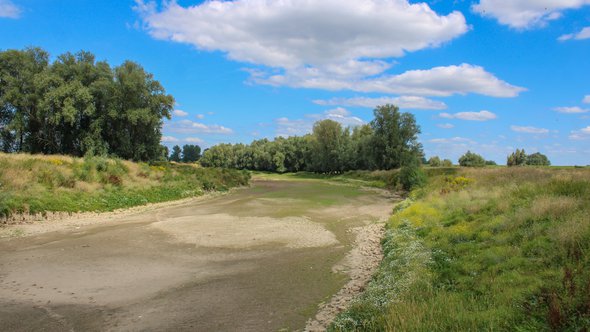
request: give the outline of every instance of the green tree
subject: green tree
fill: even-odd
[[[459,158],[459,165],[463,166],[464,167],[484,167],[485,165],[485,160],[481,155],[467,151],[464,155]]]
[[[319,172],[330,173],[341,171],[340,156],[342,141],[342,128],[339,122],[327,119],[315,123],[313,127],[313,139],[314,137],[312,148],[314,159],[314,170]]]
[[[437,156],[433,156],[435,157],[431,157],[428,161],[428,164],[432,167],[440,167],[441,165],[441,161],[439,157]]]
[[[182,149],[182,161],[186,163],[196,162],[200,158],[201,148],[197,145],[184,145]]]
[[[178,145],[176,145],[172,147],[172,152],[169,158],[170,161],[179,162],[181,161],[181,149]]]
[[[452,167],[453,165],[452,161],[449,159],[444,159],[442,162],[442,166],[445,167]]]
[[[527,156],[525,151],[523,148],[522,150],[518,149],[516,151],[511,154],[507,157],[507,166],[522,166],[526,165]]]
[[[377,168],[385,170],[418,163],[423,155],[421,144],[417,141],[417,136],[420,132],[420,128],[416,123],[415,118],[412,114],[406,113],[400,113],[398,107],[391,105],[377,107],[374,111],[375,120],[371,121],[371,126],[373,130],[373,137],[372,141],[373,157]]]
[[[550,166],[551,164],[547,156],[538,152],[527,156],[526,160],[526,164],[528,165],[541,166]]]

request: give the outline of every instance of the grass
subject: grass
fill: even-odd
[[[182,164],[160,163],[152,165],[145,163],[137,163],[100,157],[81,158],[19,154],[0,154],[0,216],[5,218],[15,214],[43,214],[49,212],[101,212],[151,203],[161,202],[196,196],[212,190],[226,190],[232,187],[246,185],[250,177],[247,172],[229,170],[200,168],[194,165]]]
[[[431,175],[427,186],[411,193],[407,200],[396,208],[383,243],[385,258],[363,296],[337,318],[329,329],[335,331],[587,331],[590,327],[590,169],[517,167],[513,168],[459,169]]]

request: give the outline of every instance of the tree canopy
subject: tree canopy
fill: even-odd
[[[350,170],[368,170],[397,168],[403,166],[418,165],[423,156],[422,147],[417,141],[417,135],[420,131],[413,115],[399,112],[398,108],[392,105],[385,105],[375,109],[375,120],[368,124],[352,128],[343,128],[341,124],[332,120],[322,120],[314,124],[312,133],[304,136],[279,137],[272,141],[265,139],[257,140],[248,145],[240,144],[219,144],[205,151],[200,161],[203,166],[222,167],[277,172],[288,172],[309,171],[321,173],[338,173]]]
[[[136,63],[128,61],[113,69],[107,62],[95,60],[95,56],[89,52],[67,53],[61,55],[51,64],[47,52],[39,48],[29,48],[24,50],[14,50],[0,51],[0,149],[5,152],[22,152],[82,156],[86,154],[111,154],[125,159],[142,160],[161,159],[165,152],[160,144],[163,118],[169,118],[174,104],[174,99],[153,76]]]

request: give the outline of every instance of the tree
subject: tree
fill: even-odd
[[[172,148],[172,152],[169,159],[170,161],[179,162],[181,161],[181,148],[177,145],[176,145]]]
[[[486,166],[495,166],[498,164],[495,161],[491,160],[486,160],[485,163]]]
[[[201,149],[198,145],[184,145],[182,149],[182,161],[186,163],[196,162],[200,157]]]
[[[551,164],[547,156],[538,152],[527,156],[526,160],[526,164],[528,165],[541,166],[550,166]]]
[[[341,171],[340,158],[339,152],[341,151],[342,139],[342,128],[339,122],[327,119],[315,123],[313,127],[313,135],[314,139],[312,147],[314,158],[314,170],[318,172],[326,173],[331,173]]]
[[[516,151],[511,154],[507,157],[507,166],[522,166],[526,165],[527,156],[525,151],[523,148],[522,150],[518,149]]]
[[[452,167],[453,165],[452,161],[448,159],[444,159],[442,162],[442,166],[445,167]]]
[[[481,155],[467,151],[464,155],[459,158],[459,164],[464,167],[484,167],[485,165],[485,160]]]
[[[428,164],[432,167],[440,167],[441,165],[441,161],[439,157],[437,156],[433,156],[435,157],[431,157],[428,161]]]
[[[420,128],[416,123],[415,118],[412,114],[406,113],[400,113],[398,107],[390,104],[378,107],[374,110],[375,119],[370,124],[373,130],[373,137],[372,141],[373,153],[373,157],[377,168],[386,170],[412,164],[418,164],[422,156],[422,145],[417,141],[417,136],[420,132]]]

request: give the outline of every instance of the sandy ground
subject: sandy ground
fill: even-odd
[[[338,311],[363,287],[380,256],[379,244],[383,221],[391,210],[393,198],[382,192],[373,192],[321,183],[285,181],[256,181],[252,187],[221,196],[113,214],[39,224],[10,226],[2,229],[3,236],[28,234],[28,236],[0,238],[0,321],[2,331],[233,331],[322,330]]]

